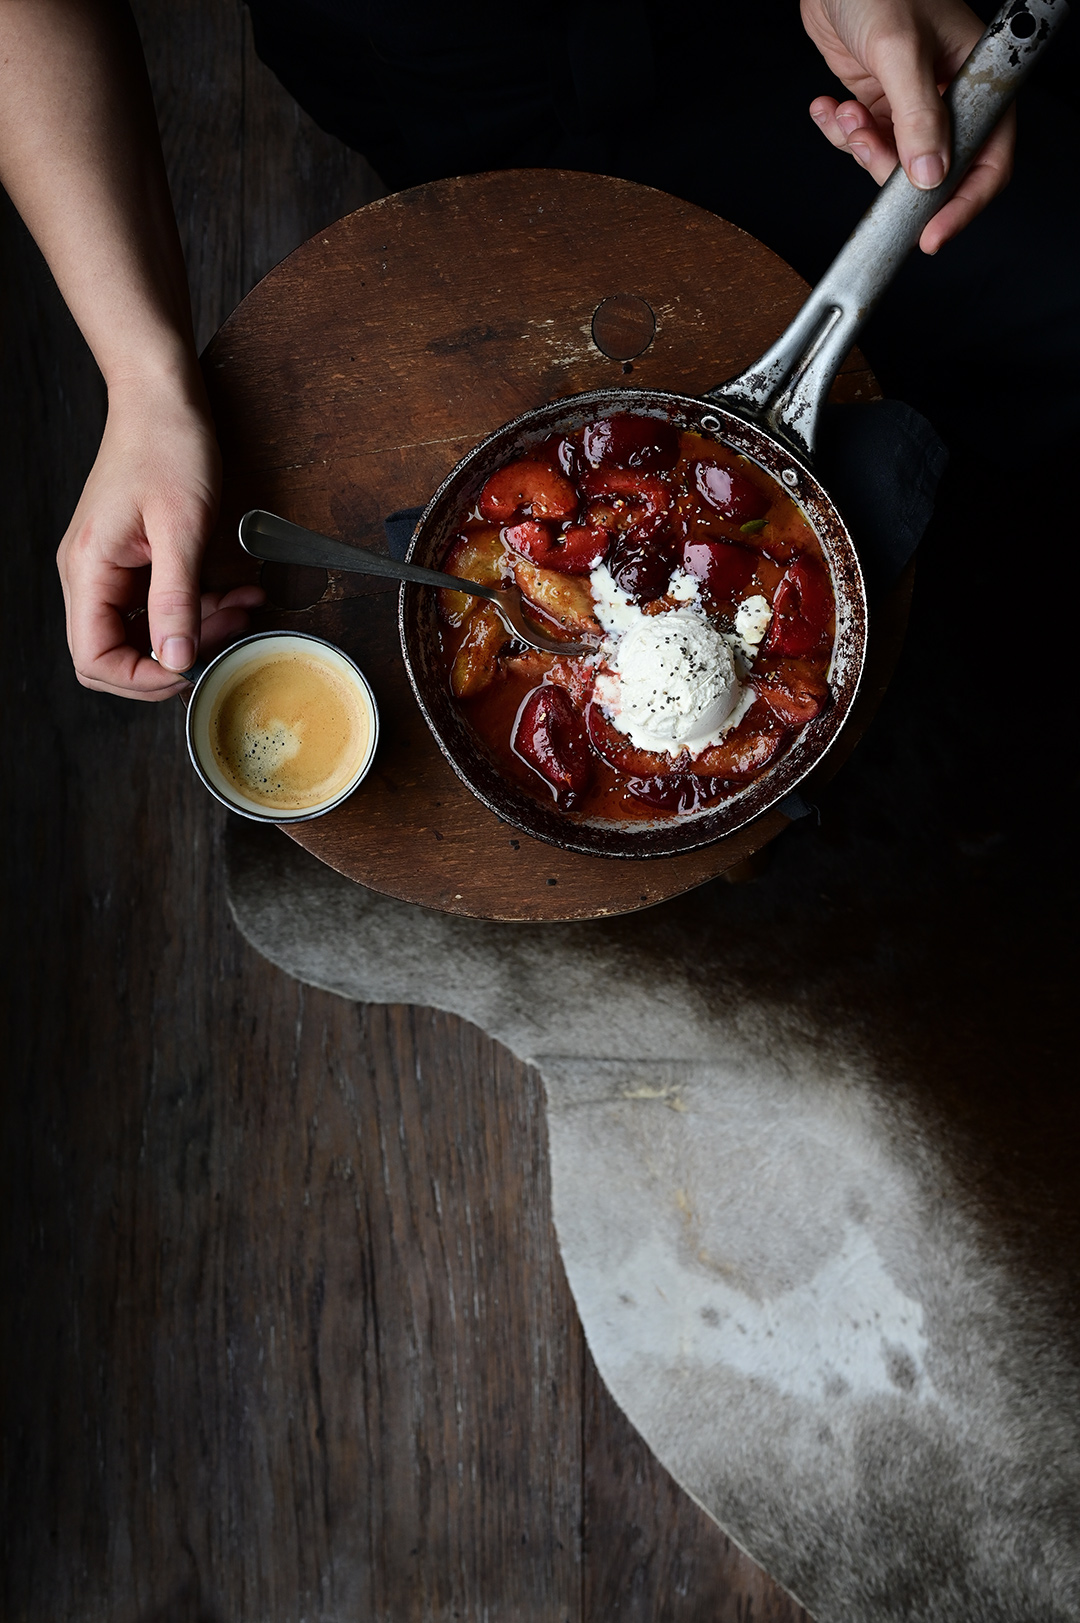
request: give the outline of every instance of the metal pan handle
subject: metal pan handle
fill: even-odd
[[[819,412],[834,378],[864,322],[930,219],[951,195],[1043,51],[1067,16],[1067,0],[1006,0],[945,93],[952,131],[952,160],[943,184],[928,192],[913,187],[899,164],[790,326],[757,363],[709,394],[761,424],[805,456],[813,453]]]

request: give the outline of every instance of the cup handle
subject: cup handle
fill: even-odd
[[[180,679],[185,680],[194,685],[199,679],[208,667],[210,660],[197,659],[187,671],[170,673]],[[152,648],[149,655],[155,662],[160,663],[156,653]]]

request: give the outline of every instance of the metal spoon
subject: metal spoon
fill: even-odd
[[[551,638],[536,630],[524,616],[520,590],[513,584],[499,590],[330,539],[264,510],[250,510],[240,520],[239,537],[242,547],[251,555],[266,561],[298,564],[373,575],[471,594],[491,602],[507,630],[517,639],[541,651],[558,655],[571,656],[593,652],[598,643],[564,641]]]

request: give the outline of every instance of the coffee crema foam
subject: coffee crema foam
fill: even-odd
[[[219,768],[236,792],[247,800],[286,812],[312,808],[342,792],[357,773],[367,752],[371,735],[371,718],[367,697],[326,661],[316,656],[289,649],[244,664],[218,695],[209,724],[210,743]]]

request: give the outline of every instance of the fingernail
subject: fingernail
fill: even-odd
[[[847,135],[861,126],[861,120],[857,114],[851,112],[844,114],[840,112],[837,116],[837,122]]]
[[[864,165],[868,165],[869,161],[869,147],[864,143],[856,143],[848,141],[848,149],[858,162]]]
[[[944,178],[945,171],[944,162],[939,153],[921,155],[912,160],[909,170],[909,178],[917,188],[927,190],[937,187]]]
[[[180,672],[189,669],[194,662],[195,653],[193,640],[188,637],[171,636],[165,639],[159,653],[159,661],[165,668]]]
[[[823,106],[812,105],[810,109],[810,115],[815,123],[821,125],[825,123],[828,115],[828,109]]]

